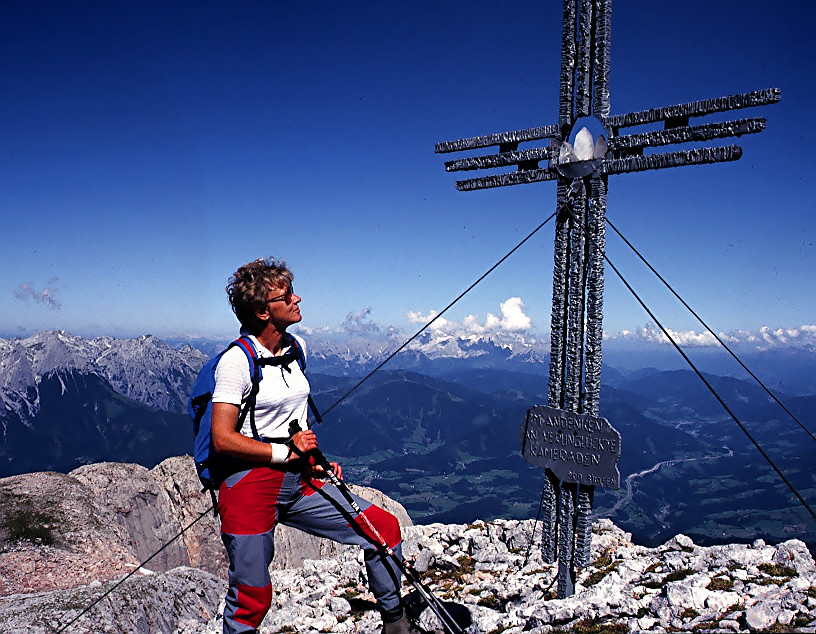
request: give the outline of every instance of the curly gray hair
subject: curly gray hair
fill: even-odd
[[[267,299],[270,290],[276,288],[285,289],[292,284],[294,277],[283,260],[272,258],[260,258],[242,266],[232,275],[226,288],[227,295],[233,311],[241,324],[253,334],[258,334],[263,328],[263,322],[257,318],[256,313],[263,312],[267,305]]]

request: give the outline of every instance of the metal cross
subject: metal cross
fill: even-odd
[[[564,0],[558,124],[439,143],[434,151],[444,153],[498,147],[498,152],[445,162],[446,171],[464,171],[517,166],[517,171],[457,181],[456,188],[464,191],[556,180],[558,213],[555,234],[550,366],[548,392],[549,407],[579,414],[598,415],[600,387],[606,194],[609,175],[699,164],[733,161],[741,158],[742,148],[735,145],[704,147],[644,155],[644,149],[732,137],[761,132],[765,127],[765,118],[749,118],[690,126],[690,119],[716,113],[771,104],[780,101],[780,90],[776,88],[610,116],[609,72],[610,68],[611,0]],[[573,595],[577,569],[589,564],[591,533],[591,514],[594,486],[560,480],[547,468],[544,495],[543,555],[546,562],[559,561],[558,598]],[[572,145],[567,143],[579,118],[594,116],[604,128],[607,140],[594,142],[581,132]],[[663,130],[620,135],[623,128],[663,122]],[[549,145],[519,149],[521,143],[549,140]]]

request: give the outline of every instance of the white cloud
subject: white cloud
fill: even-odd
[[[470,314],[463,320],[462,325],[463,329],[467,332],[475,334],[481,334],[485,331],[485,327],[478,323],[478,318],[476,315]]]
[[[791,346],[797,347],[816,346],[816,325],[805,325],[797,327],[775,327],[763,326],[756,331],[738,330],[717,333],[718,337],[728,345],[749,345],[758,349]],[[604,338],[613,341],[629,341],[645,343],[671,344],[662,331],[652,324],[629,330],[624,330],[618,333],[604,333]],[[720,345],[715,336],[706,331],[698,332],[694,330],[678,331],[667,329],[672,339],[682,346],[697,347],[715,347]]]
[[[55,276],[48,280],[46,287],[39,291],[34,289],[31,283],[22,283],[15,292],[15,297],[19,300],[27,302],[32,301],[36,303],[44,304],[55,311],[61,309],[61,303],[56,296],[58,290],[55,285],[59,278]]]
[[[674,331],[668,329],[669,334],[678,345],[685,345],[699,347],[703,347],[716,346],[720,345],[714,335],[708,332],[704,332],[698,333],[694,331]]]
[[[511,297],[501,304],[501,311],[504,319],[500,322],[500,327],[511,332],[526,331],[530,329],[532,324],[530,317],[525,314],[523,310],[524,303],[520,297]]]
[[[539,338],[533,331],[533,322],[524,311],[524,303],[520,297],[511,297],[500,303],[498,313],[487,313],[483,320],[476,314],[469,314],[460,321],[454,321],[440,317],[438,311],[432,310],[426,314],[420,311],[411,311],[405,314],[407,319],[411,324],[430,325],[423,329],[425,335],[414,343],[414,347],[425,351],[430,354],[436,354],[443,350],[446,356],[453,356],[471,354],[482,354],[480,344],[488,342],[501,348],[510,350],[514,354],[523,352],[543,357],[548,348],[549,337]]]
[[[795,346],[795,347],[816,345],[816,325],[805,324],[795,328],[772,328],[768,326],[762,326],[756,336],[755,340],[767,345],[765,347]]]
[[[295,327],[299,334],[302,334],[306,336],[323,335],[332,334],[332,329],[328,326],[312,327],[305,325],[299,324]]]
[[[449,336],[460,336],[471,337],[481,335],[491,335],[503,333],[522,333],[530,331],[532,327],[532,320],[523,312],[524,303],[520,297],[511,297],[500,304],[500,316],[490,313],[486,315],[484,323],[480,325],[478,315],[471,314],[464,318],[461,323],[439,318],[431,324],[430,328],[439,334],[445,334]],[[432,310],[426,315],[418,311],[411,311],[406,314],[409,323],[420,324],[427,323],[439,315],[436,310]]]
[[[341,331],[351,335],[375,336],[381,334],[382,330],[379,325],[369,320],[372,311],[372,307],[367,307],[357,312],[352,312],[348,313],[341,327]]]
[[[406,315],[410,323],[419,324],[425,324],[434,320],[430,327],[432,330],[445,330],[446,328],[451,322],[441,317],[437,317],[439,313],[435,310],[431,310],[427,315],[423,315],[420,311],[409,311]]]

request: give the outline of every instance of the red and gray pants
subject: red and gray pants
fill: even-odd
[[[218,511],[221,518],[221,534],[230,560],[229,583],[224,612],[224,634],[241,634],[255,631],[271,606],[272,588],[268,569],[274,555],[274,529],[279,522],[316,536],[328,538],[344,544],[357,544],[363,548],[370,588],[384,616],[401,612],[399,589],[400,573],[393,561],[378,550],[377,541],[337,488],[331,484],[294,472],[263,466],[235,473],[226,479],[219,489]],[[391,514],[361,498],[353,496],[367,518],[397,555],[401,557],[401,533],[397,519]]]

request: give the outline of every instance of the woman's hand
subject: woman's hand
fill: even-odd
[[[332,462],[328,464],[330,464],[332,472],[339,480],[343,480],[342,469],[340,464],[336,462]],[[322,465],[317,464],[312,467],[315,472],[320,473],[325,473],[326,471]]]
[[[312,430],[305,430],[295,433],[292,437],[292,444],[296,447],[298,451],[293,451],[289,458],[291,460],[298,459],[309,452],[318,448],[318,444],[316,436]]]
[[[292,437],[291,443],[299,451],[292,451],[289,459],[293,460],[308,454],[311,451],[318,449],[318,442],[316,436],[312,430],[305,430],[295,433]],[[330,462],[332,472],[339,480],[343,480],[342,467],[336,462]],[[325,469],[322,465],[316,464],[312,466],[314,471],[325,473]]]

